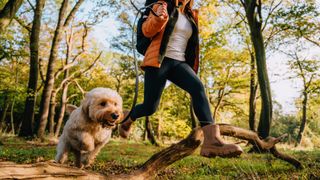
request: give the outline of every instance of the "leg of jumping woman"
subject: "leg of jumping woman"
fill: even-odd
[[[140,117],[152,115],[156,110],[159,104],[161,95],[165,86],[166,82],[166,74],[165,68],[161,68],[161,69],[153,67],[146,67],[145,70],[144,91],[144,102],[135,106],[130,116],[132,119],[136,119]]]
[[[214,123],[208,100],[206,96],[204,87],[200,79],[199,78],[188,64],[184,62],[180,62],[176,67],[169,72],[168,79],[182,89],[186,91],[191,95],[194,109],[196,115],[199,120],[202,127]]]
[[[121,137],[126,138],[129,136],[131,124],[138,118],[151,115],[155,112],[159,104],[161,95],[165,86],[167,78],[168,71],[172,66],[172,62],[170,61],[164,60],[160,68],[150,67],[145,67],[144,90],[144,102],[141,104],[136,105],[133,109],[128,120],[122,124],[121,125],[119,129],[119,133]]]
[[[191,95],[193,102],[194,108],[196,115],[200,122],[204,135],[204,141],[200,153],[202,156],[209,157],[221,156],[222,157],[232,157],[239,156],[243,152],[240,146],[233,144],[228,144],[224,143],[220,136],[220,130],[218,125],[213,124],[214,122],[212,118],[208,100],[205,94],[204,88],[202,83],[188,64],[184,62],[181,62],[169,71],[168,79],[178,86],[186,91]]]

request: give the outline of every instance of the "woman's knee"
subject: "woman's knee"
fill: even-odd
[[[205,94],[205,89],[203,83],[199,80],[198,80],[193,83],[192,84],[190,87],[190,92],[189,92],[191,96],[203,94]]]
[[[155,113],[157,109],[157,105],[152,105],[154,106],[145,106],[145,112],[146,116],[149,116]]]

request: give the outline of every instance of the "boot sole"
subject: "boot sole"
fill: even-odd
[[[200,155],[208,158],[213,158],[217,157],[228,158],[240,157],[240,155],[244,152],[240,151],[234,151],[236,152],[232,152],[227,154],[221,154],[209,153],[205,153],[201,152]]]

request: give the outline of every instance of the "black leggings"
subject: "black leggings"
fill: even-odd
[[[149,116],[153,114],[156,110],[159,104],[161,95],[164,89],[167,79],[174,83],[179,87],[186,91],[191,95],[194,109],[196,115],[200,122],[200,125],[203,126],[214,123],[211,112],[209,107],[209,103],[205,93],[204,87],[202,83],[198,77],[192,69],[187,63],[165,57],[162,63],[160,68],[152,67],[145,67],[144,96],[144,102],[134,107],[130,115],[132,119],[134,119],[145,116]]]

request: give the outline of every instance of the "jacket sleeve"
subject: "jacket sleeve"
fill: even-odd
[[[194,19],[196,23],[197,27],[199,25],[198,22],[199,20],[198,19],[199,15],[198,17],[199,13],[199,10],[197,9],[195,9],[191,12],[193,12]]]
[[[167,17],[163,19],[154,15],[151,11],[148,17],[144,23],[143,23],[142,27],[142,31],[145,37],[151,38],[152,37],[162,30],[165,26],[168,21],[169,17],[167,15]],[[157,4],[153,6],[153,10],[156,12],[158,7],[161,5]]]

